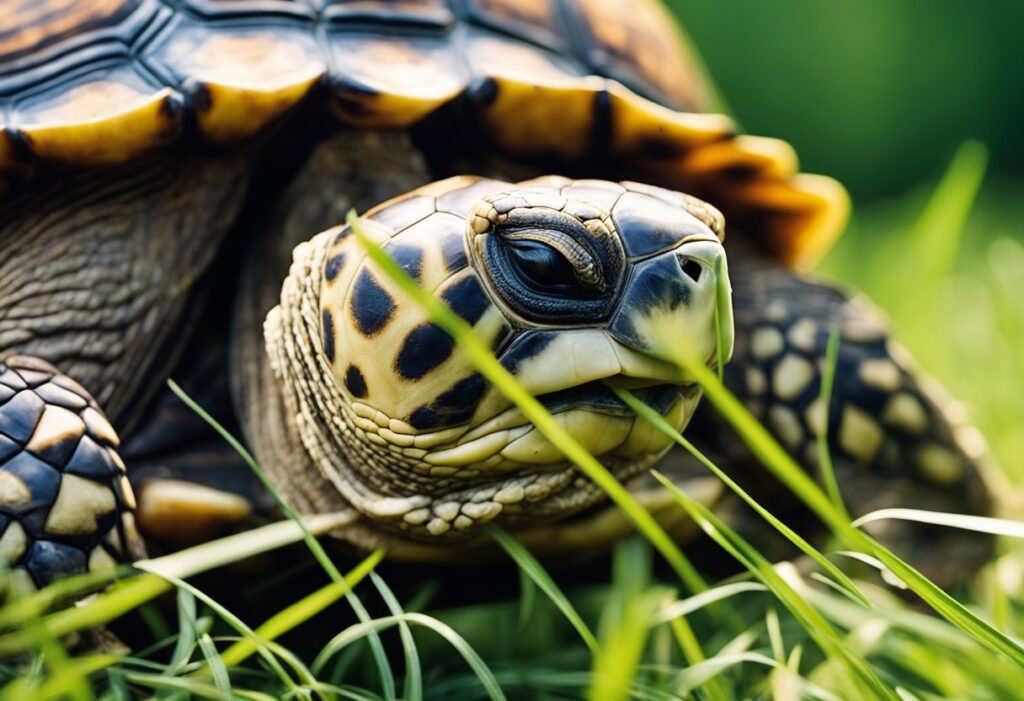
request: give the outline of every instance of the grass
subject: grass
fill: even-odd
[[[803,473],[709,371],[700,375],[707,397],[751,444],[768,469],[832,527],[835,547],[819,550],[788,528],[784,515],[740,492],[766,522],[809,556],[806,569],[769,561],[713,512],[675,489],[680,506],[742,573],[725,580],[711,582],[623,487],[514,382],[460,320],[413,285],[380,249],[367,243],[371,257],[457,339],[473,362],[632,519],[640,535],[616,547],[608,573],[580,580],[569,571],[550,571],[509,533],[494,527],[489,531],[519,572],[521,596],[461,605],[443,596],[453,581],[430,574],[422,583],[379,567],[386,554],[374,552],[343,574],[314,536],[349,518],[345,513],[302,522],[282,502],[287,521],[146,563],[105,590],[108,578],[80,577],[32,595],[11,595],[0,611],[0,699],[126,699],[149,695],[164,699],[576,699],[826,699],[1016,699],[1024,685],[1024,571],[1023,529],[1017,522],[891,510],[869,518],[900,518],[991,532],[1002,538],[997,554],[955,597],[944,593],[850,522],[824,455],[820,484]],[[899,336],[928,369],[963,397],[1011,481],[1024,479],[1024,401],[1018,392],[1024,381],[1024,250],[1006,227],[1016,202],[1004,205],[997,189],[983,190],[984,150],[967,143],[935,188],[858,214],[851,231],[820,271],[863,288],[889,313]],[[225,597],[215,578],[229,562],[289,544],[303,544],[313,552],[312,565],[265,584],[258,579]],[[129,654],[68,649],[73,637],[108,622],[142,643]],[[708,469],[739,493],[723,468],[700,456]],[[866,576],[854,563],[874,561],[886,576]],[[1016,491],[1004,490],[1005,510],[1014,513]],[[628,393],[621,393],[643,417],[650,413]],[[65,604],[87,592],[97,592],[74,607]],[[671,437],[686,448],[687,440],[668,429]],[[897,583],[917,597],[912,605]]]
[[[1020,293],[1024,278],[1024,205],[1019,196],[1020,182],[983,182],[985,150],[974,141],[963,144],[937,185],[925,185],[901,198],[858,211],[848,231],[817,271],[865,292],[886,311],[900,340],[908,346],[923,369],[940,379],[955,397],[964,403],[973,422],[981,429],[999,465],[1014,482],[1024,481],[1024,403],[1020,391],[1024,381],[1024,299]]]

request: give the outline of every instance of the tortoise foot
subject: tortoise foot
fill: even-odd
[[[134,497],[118,452],[118,436],[87,390],[43,360],[25,356],[12,356],[0,362],[0,556],[12,570],[16,587],[41,588],[59,578],[108,568],[143,555],[143,546],[134,526]]]

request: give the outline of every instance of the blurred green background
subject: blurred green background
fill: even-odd
[[[834,175],[848,187],[855,203],[851,225],[836,247],[815,272],[866,292],[890,317],[895,335],[909,347],[922,367],[942,381],[961,402],[987,439],[999,465],[1016,481],[1024,481],[1024,3],[1016,0],[868,0],[825,2],[814,0],[674,0],[669,3],[703,59],[731,113],[748,133],[784,138],[797,148],[804,170]]]
[[[990,146],[993,172],[1024,176],[1024,3],[1014,0],[846,0],[827,2],[816,0],[673,0],[671,4],[703,57],[733,113],[748,132],[782,137],[794,143],[807,170],[829,173],[842,180],[856,197],[872,198],[898,193],[937,172],[962,140],[974,137]]]

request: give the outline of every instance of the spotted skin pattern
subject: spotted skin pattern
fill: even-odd
[[[385,408],[422,429],[442,427],[459,421],[416,420],[412,417],[449,405],[471,415],[482,396],[471,376],[439,389],[427,376],[448,376],[441,368],[456,352],[449,334],[426,320],[421,311],[408,303],[404,310],[380,278],[353,249],[358,245],[343,234],[329,254],[323,271],[327,287],[322,318],[329,359],[348,386],[350,377],[360,377],[352,383],[364,392],[368,383],[382,389],[371,395],[377,408]],[[434,198],[414,194],[381,205],[365,215],[369,221],[388,226],[378,234],[388,239],[384,249],[424,288],[448,304],[452,311],[477,328],[510,368],[529,358],[517,355],[514,361],[500,352],[517,341],[532,324],[502,320],[510,313],[495,306],[477,272],[470,268],[464,232],[478,196],[508,189],[507,182],[457,178],[429,187],[448,190]],[[640,186],[633,192],[618,184],[601,181],[566,181],[544,179],[545,186],[534,187],[536,197],[549,196],[572,197],[588,188],[605,190],[613,217],[623,221],[624,245],[639,258],[676,246],[684,235],[698,232],[707,225],[690,216],[690,230],[680,229],[678,211],[685,203],[678,193]],[[398,351],[386,372],[372,376],[360,369],[359,360],[395,347]],[[399,397],[389,403],[383,396],[386,390],[397,386]],[[653,233],[643,248],[637,240],[644,231]],[[720,232],[724,225],[711,213],[709,221]],[[340,310],[346,325],[339,328],[334,321]],[[655,305],[657,298],[643,300],[643,306]],[[647,210],[646,220],[639,220],[638,211]],[[473,198],[459,197],[468,192]],[[334,347],[343,349],[335,356]]]
[[[43,361],[17,355],[0,363],[0,557],[9,564],[19,584],[39,588],[60,577],[100,570],[141,555],[142,549],[131,512],[136,502],[126,476],[125,467],[117,453],[118,437],[90,395],[78,384]]]
[[[362,227],[415,280],[470,325],[504,365],[590,450],[625,480],[651,464],[669,447],[669,439],[635,417],[599,381],[629,380],[674,426],[683,427],[700,396],[690,379],[660,356],[647,329],[659,323],[676,331],[703,358],[714,358],[715,257],[721,256],[722,219],[715,209],[680,193],[629,183],[547,177],[516,184],[464,176],[435,183],[369,210]],[[532,523],[568,515],[600,499],[600,491],[575,471],[510,402],[478,374],[455,342],[370,261],[358,240],[343,229],[322,234],[300,248],[281,302],[268,319],[268,349],[287,396],[295,386],[297,412],[315,468],[332,482],[347,501],[385,527],[427,539],[466,533],[501,515],[503,523]],[[280,358],[275,328],[277,315],[297,313],[305,319],[304,304],[316,302],[321,351],[331,377],[295,377],[319,367],[319,357],[303,358],[299,368]],[[501,257],[516,249],[510,242],[544,243],[549,253],[574,270],[550,295],[543,283],[519,279],[523,269]],[[530,315],[523,297],[546,299],[543,319]],[[600,296],[583,317],[572,295]],[[691,264],[705,273],[688,276],[681,267],[689,255],[711,256]],[[598,191],[608,210],[579,196]],[[319,293],[291,299],[292,285]],[[301,263],[312,246],[322,263]],[[313,282],[296,273],[318,264]],[[279,347],[301,348],[306,341],[294,339]],[[657,262],[659,272],[649,280],[643,273]]]
[[[962,450],[955,434],[961,420],[952,422],[943,407],[951,403],[913,370],[908,352],[889,336],[885,324],[863,299],[850,299],[841,291],[828,285],[773,274],[770,266],[751,262],[739,263],[746,279],[736,287],[736,322],[747,331],[725,373],[730,386],[799,460],[810,466],[818,464],[816,440],[824,425],[820,370],[831,330],[839,333],[839,354],[832,400],[828,410],[828,439],[835,458],[862,469],[896,474],[908,470],[920,481],[951,488],[963,485],[970,475],[970,450]]]
[[[818,442],[824,418],[820,393],[828,339],[833,329],[840,335],[836,373],[828,413],[828,446],[844,503],[854,517],[883,508],[911,508],[990,516],[995,502],[984,480],[989,458],[983,437],[968,422],[963,409],[917,369],[868,301],[818,280],[795,276],[735,237],[730,252],[737,334],[734,357],[725,370],[726,385],[806,470],[815,477],[821,476]],[[807,534],[819,533],[822,527],[805,514],[792,494],[764,475],[764,467],[711,406],[703,404],[689,428],[691,439],[763,503],[770,503]],[[985,562],[993,541],[985,536],[953,529],[923,528],[892,521],[870,525],[871,532],[911,560],[937,582],[951,585],[963,581],[963,573]],[[730,516],[731,523],[768,551],[788,558],[787,543],[768,542],[760,517],[744,511]]]

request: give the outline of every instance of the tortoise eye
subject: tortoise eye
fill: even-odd
[[[589,323],[606,318],[615,304],[626,263],[622,245],[609,214],[586,202],[561,198],[546,191],[514,190],[491,195],[477,203],[467,222],[467,233],[481,273],[489,279],[495,292],[521,320],[540,323]]]
[[[539,241],[523,239],[507,242],[511,259],[520,268],[528,282],[535,284],[538,289],[551,288],[562,288],[574,286],[577,277],[570,262],[553,247]]]

